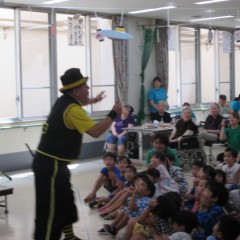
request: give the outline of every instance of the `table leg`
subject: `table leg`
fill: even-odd
[[[143,143],[142,136],[142,132],[138,132],[138,136],[139,150],[139,160],[142,161],[143,161]]]

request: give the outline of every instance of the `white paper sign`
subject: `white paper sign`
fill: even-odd
[[[80,18],[74,19],[76,18],[68,17],[68,45],[71,46],[83,46],[83,20]]]
[[[231,42],[232,34],[228,32],[223,32],[223,52],[226,53],[231,53]]]
[[[176,28],[174,27],[169,27],[168,30],[168,47],[169,51],[176,51]]]

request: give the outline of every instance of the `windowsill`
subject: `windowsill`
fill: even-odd
[[[46,119],[47,118],[41,118],[37,119],[26,120],[14,119],[5,119],[0,121],[0,130],[10,129],[21,128],[37,127],[42,126]]]
[[[45,117],[40,117],[42,118],[28,119],[4,119],[0,120],[0,130],[12,129],[19,128],[39,127],[40,127],[43,125],[47,118]],[[99,114],[101,113],[94,115],[90,115],[91,118],[95,121],[99,121],[103,119],[106,115],[104,114]]]
[[[209,110],[210,106],[210,104],[203,104],[199,105],[195,105],[195,106],[193,105],[190,107],[192,111],[205,111]],[[182,112],[182,107],[177,106],[173,106],[167,111],[170,113]]]

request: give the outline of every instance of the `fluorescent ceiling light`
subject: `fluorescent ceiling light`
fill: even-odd
[[[230,18],[235,17],[231,15],[227,15],[225,16],[211,17],[206,18],[192,19],[188,21],[192,22],[196,22],[200,21],[213,20],[219,19]]]
[[[48,1],[41,3],[44,4],[51,4],[65,2],[69,0],[50,0],[52,1]]]
[[[235,26],[235,28],[240,28],[240,24],[239,26]]]
[[[215,3],[227,1],[230,1],[228,0],[210,0],[208,1],[204,1],[193,3],[196,4],[201,5]]]
[[[147,9],[141,10],[129,12],[127,13],[134,14],[142,13],[156,11],[162,10],[169,9],[177,8],[174,6],[168,6],[159,8]]]

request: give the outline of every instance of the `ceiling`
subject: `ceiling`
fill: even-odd
[[[193,3],[201,0],[117,0],[70,0],[66,2],[48,5],[42,4],[45,0],[4,0],[3,2],[7,4],[26,5],[30,7],[32,6],[57,8],[72,9],[83,11],[97,12],[98,16],[102,13],[115,14],[121,14],[123,10],[124,15],[130,15],[138,17],[154,18],[168,19],[168,12],[170,22],[178,22],[186,24],[190,24],[189,20],[194,19],[229,15],[233,15],[234,17],[227,19],[210,20],[199,22],[194,22],[194,24],[210,25],[211,26],[233,28],[240,25],[240,0],[232,0],[210,4],[198,5]],[[162,10],[151,12],[131,15],[127,12],[145,9],[165,7],[166,6],[175,6],[178,8],[167,10]]]

